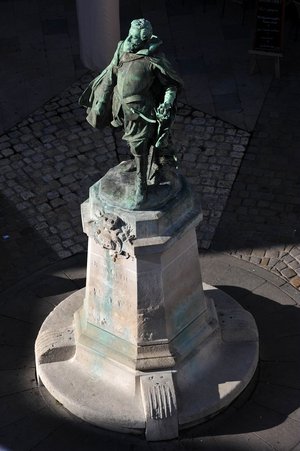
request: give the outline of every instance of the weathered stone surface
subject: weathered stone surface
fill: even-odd
[[[231,336],[230,329],[234,331],[239,323],[239,318],[244,318],[244,310],[229,296],[215,288],[204,284],[204,292],[213,302],[218,313],[221,334],[214,335],[209,341],[186,359],[177,365],[173,377],[175,382],[179,430],[195,423],[203,421],[230,403],[245,387],[254,373],[258,357],[258,341],[253,332],[248,337],[247,330],[253,330],[254,320],[250,317],[243,337],[238,342],[234,339],[224,340],[222,336]],[[94,424],[117,431],[135,433],[144,431],[147,415],[151,417],[149,408],[143,406],[140,390],[133,390],[134,384],[139,382],[139,378],[153,373],[131,371],[129,367],[106,360],[106,364],[95,366],[87,359],[83,359],[75,353],[75,357],[69,360],[38,364],[39,375],[43,383],[53,396],[74,414]],[[73,326],[72,315],[76,311],[78,304],[74,300],[74,296],[84,299],[84,288],[62,302],[53,312],[50,326],[47,318],[42,327],[41,334],[50,328],[52,332],[56,331],[56,318],[60,327],[61,319],[65,319],[65,330]],[[221,321],[224,317],[224,306],[228,303],[230,313],[226,318],[226,325]],[[166,418],[173,422],[175,414],[175,403]],[[153,424],[150,423],[148,431],[153,431]],[[163,429],[160,424],[155,430]],[[172,422],[172,435],[175,427]],[[151,422],[155,420],[152,414]],[[35,355],[40,362],[39,355]],[[70,312],[66,316],[65,311]],[[230,318],[234,312],[234,318]],[[166,437],[162,434],[161,439]]]
[[[92,423],[114,430],[130,432],[146,432],[146,438],[151,441],[169,439],[178,436],[178,429],[203,421],[230,403],[245,387],[254,373],[258,358],[258,336],[254,319],[229,296],[213,287],[202,285],[195,228],[203,216],[194,206],[189,189],[182,190],[164,209],[155,211],[132,211],[105,204],[99,197],[97,182],[90,191],[90,199],[82,205],[82,218],[85,231],[89,237],[86,289],[77,292],[61,303],[48,317],[42,327],[36,343],[37,372],[40,379],[53,396],[74,414]]]
[[[171,371],[167,371],[163,372],[157,372],[140,377],[143,404],[145,409],[146,423],[145,433],[147,441],[164,440],[169,440],[178,437],[178,426],[177,405],[175,389]]]
[[[78,352],[87,352],[86,342],[92,339],[94,343],[92,349],[134,369],[147,370],[158,368],[172,368],[174,364],[174,354],[185,356],[188,351],[184,341],[191,340],[191,349],[213,331],[217,324],[206,326],[213,312],[210,311],[204,298],[198,257],[197,242],[194,227],[201,221],[202,214],[194,206],[190,191],[185,182],[180,193],[162,210],[134,212],[105,204],[100,197],[98,181],[90,190],[90,199],[82,205],[82,217],[85,231],[89,237],[89,256],[85,306],[76,316],[78,336]],[[94,355],[87,358],[94,359],[100,365],[99,357]],[[180,284],[174,286],[174,280],[181,280]],[[197,331],[197,327],[202,330],[202,334]]]

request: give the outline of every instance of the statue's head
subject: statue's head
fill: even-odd
[[[128,35],[126,39],[126,50],[130,52],[136,52],[144,47],[150,39],[152,35],[152,28],[151,23],[147,20],[142,18],[140,19],[136,19],[131,22],[131,26]]]

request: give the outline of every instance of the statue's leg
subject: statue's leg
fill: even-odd
[[[148,158],[149,150],[150,146],[153,141],[153,137],[157,129],[151,124],[146,123],[143,119],[138,118],[137,120],[127,121],[124,128],[125,132],[123,137],[128,143],[130,147],[130,150],[135,159],[136,168],[135,191],[135,200],[136,206],[140,206],[147,198],[147,180]]]
[[[139,144],[135,142],[136,143],[130,143],[130,148],[133,155],[135,159],[136,166],[135,195],[136,204],[139,205],[145,201],[147,197],[147,175],[148,153],[148,148],[147,143],[143,142]]]

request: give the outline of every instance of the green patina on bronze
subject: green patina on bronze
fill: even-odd
[[[161,51],[162,41],[152,33],[152,27],[149,21],[142,19],[132,21],[128,36],[124,41],[120,41],[110,64],[90,84],[79,99],[79,103],[87,108],[87,120],[93,127],[102,128],[110,124],[115,127],[122,127],[124,131],[123,139],[127,141],[134,159],[134,168],[128,169],[134,172],[134,189],[124,206],[128,208],[135,209],[147,206],[147,201],[149,185],[158,184],[162,176],[162,170],[166,163],[172,161],[174,154],[169,144],[169,132],[175,116],[177,95],[183,83]]]

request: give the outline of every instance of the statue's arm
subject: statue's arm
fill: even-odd
[[[119,59],[122,53],[123,45],[123,41],[120,41],[115,52],[113,57],[110,63],[89,85],[85,90],[81,96],[79,100],[79,104],[83,106],[95,109],[95,104],[103,94],[103,91],[106,92],[106,96],[108,97],[109,87],[114,82],[113,77],[113,68],[119,64]]]
[[[165,92],[164,99],[163,103],[171,108],[173,106],[177,96],[177,88],[174,84],[174,86],[168,86]]]
[[[109,101],[111,96],[112,91],[116,83],[116,77],[115,72],[116,74],[115,68],[118,66],[123,46],[123,41],[119,42],[119,43],[114,55],[110,63],[105,70],[105,72],[101,81],[101,89],[95,89],[95,94],[96,100],[95,104],[102,105]]]
[[[158,118],[162,120],[169,118],[177,96],[178,88],[174,80],[164,74],[156,67],[155,69],[156,75],[160,83],[163,87],[164,93],[164,97],[162,102],[158,105],[157,112]]]

